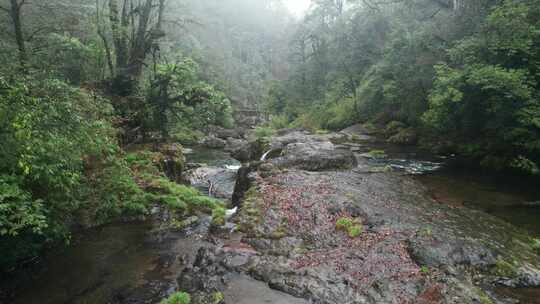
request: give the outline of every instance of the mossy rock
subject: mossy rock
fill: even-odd
[[[226,209],[222,207],[217,207],[212,210],[212,225],[217,226],[221,226],[225,225],[226,220],[225,219],[226,213]]]
[[[397,133],[402,129],[404,129],[407,127],[405,123],[398,121],[390,121],[386,126],[384,132],[387,136],[391,136],[396,134]]]
[[[388,141],[391,143],[406,145],[411,145],[416,143],[417,141],[417,135],[414,129],[410,128],[401,128],[403,129],[399,129],[397,133],[389,138]]]
[[[497,276],[501,277],[510,278],[515,278],[517,275],[518,271],[516,267],[513,263],[514,262],[509,262],[502,259],[498,259],[492,270],[492,273]]]
[[[384,150],[372,150],[368,152],[367,155],[369,157],[377,159],[382,159],[387,158],[387,155]]]
[[[191,216],[183,220],[179,221],[175,219],[172,220],[172,224],[175,228],[180,229],[182,229],[193,226],[199,223],[199,219],[200,220],[198,216]]]

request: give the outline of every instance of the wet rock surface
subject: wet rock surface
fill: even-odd
[[[254,146],[249,141],[229,139],[229,146],[247,145],[248,156],[238,172],[227,163],[206,165],[202,158],[184,174],[192,184],[216,197],[231,201],[239,209],[224,227],[211,226],[209,216],[189,219],[185,229],[173,229],[165,225],[171,215],[161,210],[156,211],[151,233],[142,239],[139,229],[131,241],[119,241],[107,233],[107,238],[91,249],[99,253],[88,269],[105,272],[92,275],[92,282],[65,292],[60,286],[54,294],[65,303],[156,303],[176,290],[191,292],[193,304],[220,303],[336,304],[369,303],[517,303],[515,293],[522,289],[534,295],[537,290],[529,288],[540,285],[540,259],[530,244],[530,239],[521,230],[483,212],[436,202],[424,186],[408,174],[416,172],[408,170],[378,170],[379,165],[372,159],[360,155],[371,148],[364,145],[364,140],[372,140],[360,126],[342,133],[313,135],[300,130],[282,131],[275,137]],[[16,303],[42,303],[43,295],[52,290],[44,281],[42,288]],[[78,270],[59,275],[75,281],[80,274]],[[270,151],[264,161],[259,160],[264,151]],[[89,260],[85,257],[76,263],[87,265]],[[522,304],[534,297],[523,297]],[[352,223],[347,227],[340,224],[347,221]],[[125,286],[126,277],[133,282]],[[128,231],[118,230],[117,235]],[[107,273],[108,266],[115,268]]]
[[[241,207],[235,221],[243,235],[241,240],[257,252],[246,264],[232,268],[268,283],[272,288],[318,303],[506,303],[505,299],[496,296],[490,291],[499,284],[516,287],[537,286],[540,261],[523,232],[497,218],[466,208],[455,208],[435,202],[422,185],[407,175],[393,172],[388,173],[364,170],[372,165],[364,158],[342,161],[350,156],[322,136],[293,132],[271,140],[273,147],[281,147],[282,154],[265,162],[245,165],[237,181],[236,199]],[[352,218],[362,223],[363,232],[354,238],[336,228],[336,222],[342,218]]]

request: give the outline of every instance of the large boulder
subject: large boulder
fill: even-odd
[[[356,167],[357,161],[353,153],[349,150],[336,148],[335,145],[328,141],[318,142],[320,141],[313,141],[309,142],[303,142],[289,144],[283,149],[282,156],[274,160],[274,164],[280,167],[292,167],[304,170],[315,171],[343,169],[350,169]]]
[[[168,143],[166,144],[162,144],[157,147],[158,156],[155,161],[159,164],[160,168],[171,181],[175,181],[179,182],[182,178],[182,171],[185,169],[186,161],[183,151],[183,147],[179,144],[173,143]]]
[[[219,167],[208,167],[204,166],[190,170],[185,172],[186,179],[192,186],[214,197],[227,200],[231,199],[236,181],[236,172],[235,170]]]
[[[227,143],[225,140],[219,138],[212,135],[205,137],[200,143],[202,146],[213,149],[220,149],[225,148],[225,147]]]

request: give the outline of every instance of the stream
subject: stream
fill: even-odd
[[[37,264],[12,274],[0,281],[0,304],[65,304],[140,303],[157,303],[176,289],[178,274],[184,266],[191,263],[198,248],[207,244],[203,236],[207,232],[209,219],[204,219],[202,224],[192,230],[180,232],[161,231],[155,221],[113,224],[89,230],[74,237],[70,246],[56,248]],[[378,144],[365,148],[357,154],[373,149],[382,149],[387,153],[387,159],[373,159],[373,166],[390,166],[395,171],[411,174],[424,185],[436,201],[453,206],[479,209],[492,214],[524,229],[534,236],[540,237],[540,192],[534,184],[503,176],[491,176],[453,166],[450,159],[434,157],[412,148],[405,148],[382,144]],[[301,299],[270,289],[267,285],[243,275],[234,275],[229,288],[224,292],[226,303],[272,303],[285,304],[308,303]],[[223,151],[198,148],[192,148],[191,153],[187,154],[188,162],[206,164],[202,167],[221,168],[229,180],[239,164]],[[522,299],[524,303],[540,303],[538,288],[519,291],[508,289],[500,292]],[[206,187],[202,181],[198,188],[211,193],[212,187]]]

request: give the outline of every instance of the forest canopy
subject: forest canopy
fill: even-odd
[[[69,241],[72,230],[108,223],[122,216],[146,215],[151,204],[159,202],[185,215],[198,207],[223,217],[223,206],[188,187],[168,181],[156,168],[165,157],[156,150],[172,143],[195,144],[212,128],[252,128],[239,123],[239,112],[252,111],[271,128],[301,128],[313,131],[338,130],[360,123],[394,143],[422,145],[440,154],[458,154],[491,169],[512,170],[531,175],[540,175],[540,0],[407,0],[387,1],[365,0],[314,0],[304,16],[293,16],[281,0],[47,0],[0,0],[0,211],[0,252],[10,252],[0,257],[0,270],[7,270],[38,255],[45,246]],[[153,148],[135,153],[132,147],[145,144]],[[272,134],[273,130],[261,129],[260,134]]]
[[[419,143],[444,153],[457,153],[477,160],[487,167],[502,169],[512,168],[535,174],[540,173],[540,130],[538,122],[540,115],[539,90],[540,4],[539,0],[470,1],[418,0],[410,1],[373,1],[315,0],[308,14],[298,25],[290,41],[291,72],[287,80],[278,82],[269,87],[266,106],[282,126],[284,121],[307,128],[339,130],[355,123],[369,123],[385,128],[391,141],[399,143]]]

